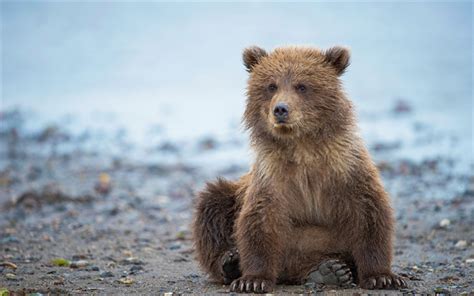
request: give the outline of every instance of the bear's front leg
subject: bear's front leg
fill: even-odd
[[[395,223],[392,210],[390,206],[389,197],[376,178],[370,182],[365,184],[361,182],[364,186],[356,187],[358,194],[355,200],[350,201],[353,206],[345,216],[350,222],[343,233],[343,237],[349,242],[352,248],[352,254],[357,267],[360,287],[367,289],[398,289],[408,287],[405,279],[395,274],[391,271],[391,267],[393,248],[394,227]]]
[[[358,269],[360,286],[365,289],[399,289],[407,287],[407,283],[404,278],[392,272],[388,262],[390,262],[385,251],[376,247],[386,247],[382,244],[377,244],[373,245],[367,245],[363,248],[358,248],[355,250],[354,257]]]
[[[281,268],[285,238],[289,229],[288,216],[284,212],[286,208],[283,204],[283,200],[261,185],[253,184],[249,188],[246,194],[243,207],[236,222],[235,229],[236,242],[240,255],[242,276],[238,279],[232,282],[230,289],[235,292],[260,293],[267,293],[273,290],[279,272]]]

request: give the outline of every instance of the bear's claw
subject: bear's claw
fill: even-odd
[[[407,281],[402,277],[395,274],[381,274],[383,275],[371,276],[361,281],[360,286],[365,289],[399,289],[408,287]]]
[[[274,283],[270,280],[263,279],[251,276],[245,277],[245,276],[240,278],[233,281],[230,287],[230,292],[247,293],[268,293],[273,291]]]

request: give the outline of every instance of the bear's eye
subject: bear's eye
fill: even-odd
[[[274,83],[272,83],[267,87],[270,92],[275,92],[277,89],[277,85]]]
[[[299,84],[295,86],[295,88],[298,92],[302,93],[306,92],[307,89],[305,85],[301,84]]]

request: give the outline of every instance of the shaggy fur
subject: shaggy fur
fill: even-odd
[[[370,289],[379,288],[395,289],[407,285],[404,280],[391,272],[393,244],[394,220],[389,198],[383,187],[377,170],[356,130],[353,108],[343,91],[339,77],[349,65],[349,52],[346,48],[337,47],[324,51],[315,48],[293,47],[279,48],[269,53],[257,46],[244,50],[243,58],[245,66],[249,72],[247,105],[244,116],[244,123],[250,134],[251,144],[257,158],[249,173],[236,182],[220,180],[208,184],[198,197],[193,230],[198,262],[216,281],[227,282],[227,274],[222,268],[222,260],[230,249],[235,248],[239,251],[238,276],[231,285],[231,290],[241,292],[270,292],[277,282],[300,283],[325,259],[337,258],[354,267],[354,275],[361,287]],[[290,111],[284,123],[276,121],[273,110],[277,103],[285,103]]]

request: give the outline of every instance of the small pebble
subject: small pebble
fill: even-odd
[[[16,268],[17,270],[17,265],[11,262],[6,261],[1,263],[0,262],[0,266],[7,267],[15,270]]]
[[[466,263],[466,264],[470,265],[474,265],[474,258],[470,258],[465,261]]]
[[[132,278],[124,277],[126,278],[122,278],[118,280],[119,283],[127,285],[131,285],[135,282],[134,281]]]
[[[445,218],[446,219],[442,219],[439,224],[439,226],[444,228],[448,227],[451,223],[451,221],[450,220]]]
[[[80,268],[85,267],[89,264],[88,261],[84,260],[80,260],[76,261],[72,261],[70,264],[70,267],[73,268]]]
[[[463,249],[467,247],[467,241],[463,240],[459,240],[455,245],[456,248]]]
[[[438,287],[434,289],[434,292],[438,294],[443,294],[450,295],[451,293],[450,291],[442,287]]]
[[[144,264],[144,262],[135,257],[130,257],[120,261],[121,264],[125,264],[126,265],[131,264],[136,265],[140,265]]]
[[[99,179],[95,186],[95,190],[99,193],[103,195],[107,195],[111,190],[111,176],[106,173],[102,173],[99,175]]]
[[[57,279],[53,281],[53,284],[56,285],[64,285],[64,278],[62,277],[58,277]]]
[[[121,253],[127,257],[132,257],[133,255],[133,254],[130,250],[126,250]]]
[[[76,254],[72,256],[72,259],[73,261],[84,260],[88,258],[88,255],[84,254]]]
[[[5,276],[8,280],[15,280],[17,279],[15,274],[11,273],[6,273]]]

